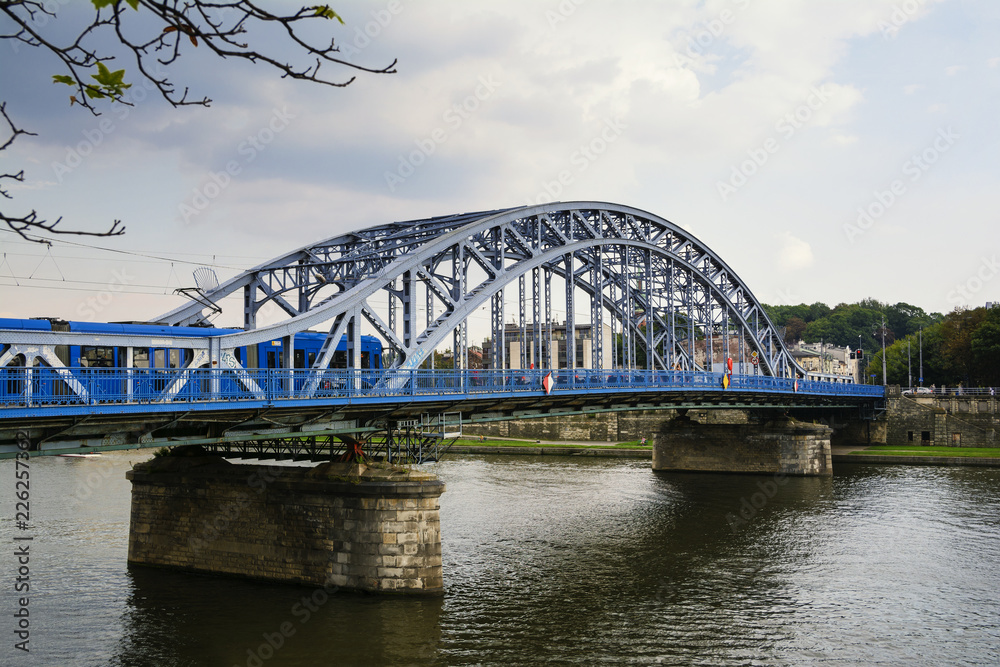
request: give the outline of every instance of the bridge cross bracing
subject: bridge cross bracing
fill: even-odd
[[[626,206],[595,202],[573,202],[454,215],[370,227],[306,246],[250,270],[203,294],[212,303],[243,291],[245,332],[217,337],[198,361],[209,363],[226,350],[290,336],[317,326],[328,332],[327,344],[312,367],[327,368],[337,343],[347,334],[349,349],[358,349],[363,330],[383,339],[390,367],[409,369],[433,363],[433,350],[449,342],[457,368],[468,368],[469,318],[481,309],[489,309],[490,368],[554,367],[553,323],[561,319],[568,333],[581,324],[590,324],[589,359],[596,368],[707,370],[729,358],[750,374],[749,354],[756,351],[761,374],[784,378],[805,374],[785,348],[775,328],[749,289],[718,255],[685,230],[657,216]],[[204,325],[212,312],[201,303],[190,302],[154,320],[167,325]],[[269,304],[277,305],[289,318],[275,325],[257,327],[257,314]],[[578,366],[577,336],[566,334],[564,367]],[[511,336],[519,338],[518,352],[512,359],[507,352]],[[360,355],[352,355],[354,367],[360,367]]]

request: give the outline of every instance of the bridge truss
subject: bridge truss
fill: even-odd
[[[311,366],[318,371],[329,366],[338,342],[347,335],[351,366],[360,367],[360,337],[363,331],[383,339],[389,367],[408,369],[433,366],[435,348],[450,346],[456,368],[469,368],[469,329],[487,330],[488,368],[598,368],[709,371],[731,357],[741,373],[752,372],[749,361],[755,357],[761,374],[782,377],[805,376],[806,371],[795,363],[757,299],[722,259],[690,233],[664,219],[631,207],[599,202],[573,202],[446,216],[370,227],[306,246],[256,267],[204,293],[202,297],[154,320],[167,325],[205,325],[215,309],[205,307],[242,290],[244,332],[214,338],[191,363],[205,366],[233,348],[291,336],[317,326],[328,332],[326,344]],[[279,324],[257,327],[258,313],[272,303],[289,316]],[[582,324],[588,336],[577,338]]]

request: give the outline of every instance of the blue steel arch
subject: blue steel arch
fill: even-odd
[[[556,276],[564,283],[566,331],[574,331],[578,293],[590,299],[592,360],[603,364],[603,332],[606,319],[621,349],[612,366],[633,367],[640,348],[645,352],[646,367],[703,368],[723,359],[736,343],[740,361],[755,351],[763,373],[783,377],[806,374],[785,348],[778,332],[748,287],[720,257],[690,233],[664,219],[633,207],[601,202],[569,202],[431,218],[370,227],[305,246],[252,269],[203,294],[211,302],[243,290],[245,332],[207,339],[199,363],[225,357],[226,350],[288,336],[319,326],[328,327],[327,343],[313,368],[325,368],[343,335],[356,345],[363,327],[371,327],[395,353],[395,366],[417,368],[451,334],[458,366],[466,358],[468,317],[490,303],[493,367],[504,367],[505,315],[513,311],[524,334],[530,319],[533,360],[546,358],[543,326],[552,331],[551,277]],[[191,302],[156,319],[163,324],[196,324],[208,320],[204,302]],[[290,317],[272,326],[256,327],[259,310],[273,302]],[[506,293],[516,280],[519,298],[512,305]],[[567,366],[575,365],[575,349],[567,349]],[[718,355],[712,347],[718,337],[725,353]],[[526,311],[530,279],[532,312]],[[567,336],[566,348],[575,348],[574,336]]]

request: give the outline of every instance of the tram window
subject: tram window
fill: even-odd
[[[181,366],[180,361],[181,350],[175,349],[169,349],[169,368],[178,368]]]
[[[347,368],[347,355],[346,351],[336,351],[334,354],[333,361],[330,367],[333,368]]]
[[[133,366],[136,368],[149,368],[149,348],[134,348],[133,353]]]
[[[115,365],[115,351],[113,347],[82,346],[80,356],[80,365],[93,368],[113,368]]]
[[[298,349],[294,351],[294,368],[304,368],[305,358],[305,354],[304,350]]]
[[[273,350],[267,350],[267,368],[273,369],[276,368],[280,368],[279,364],[280,356]]]
[[[314,352],[309,352],[308,355],[308,368],[312,368],[314,366],[316,357],[316,353]]]
[[[156,348],[158,349],[154,349],[154,368],[165,368],[165,350],[161,348]]]

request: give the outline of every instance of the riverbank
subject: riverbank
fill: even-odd
[[[652,445],[642,445],[639,441],[621,442],[592,442],[570,441],[538,440],[533,441],[494,437],[481,439],[459,439],[448,449],[449,453],[568,456],[583,456],[625,458],[652,458]]]
[[[970,448],[948,447],[906,446],[871,446],[858,448],[844,447],[833,448],[833,463],[855,463],[901,465],[973,466],[986,467],[1000,467],[1000,448]]]
[[[832,463],[852,463],[875,464],[1000,467],[1000,448],[966,448],[907,446],[840,446],[832,448]],[[635,441],[625,442],[535,441],[501,438],[478,439],[460,439],[448,449],[448,453],[458,453],[488,455],[580,456],[652,459],[652,447]]]

